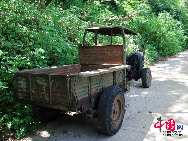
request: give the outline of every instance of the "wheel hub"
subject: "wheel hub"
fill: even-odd
[[[119,95],[118,98],[117,96],[113,103],[112,109],[111,120],[112,118],[112,123],[115,127],[116,126],[119,124],[122,114],[122,99]]]

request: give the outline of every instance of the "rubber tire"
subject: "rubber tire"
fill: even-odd
[[[125,110],[124,108],[125,104],[124,94],[122,93],[122,89],[118,87],[114,86],[109,86],[111,87],[106,88],[103,92],[99,101],[98,109],[97,120],[97,126],[99,131],[104,134],[107,135],[111,136],[117,133],[119,130],[122,124],[124,116]],[[123,103],[120,120],[119,124],[116,126],[115,127],[112,123],[111,115],[112,111],[112,106],[115,99],[118,94],[120,94],[123,99]]]
[[[142,82],[142,86],[145,88],[149,88],[151,85],[152,78],[151,71],[149,68],[143,68],[142,71],[142,78],[141,76]]]
[[[60,112],[59,110],[48,108],[36,106],[33,106],[32,108],[34,116],[40,121],[42,122],[46,122],[51,121],[55,119],[59,116]]]

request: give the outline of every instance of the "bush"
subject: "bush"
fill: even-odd
[[[78,63],[78,51],[76,46],[66,38],[66,33],[63,27],[60,22],[63,14],[59,8],[50,7],[45,10],[39,11],[36,5],[27,3],[22,0],[17,0],[15,1],[1,1],[0,4],[1,9],[0,42],[0,94],[0,130],[9,131],[13,132],[15,136],[22,137],[29,131],[32,131],[35,127],[37,123],[35,119],[32,116],[31,107],[13,101],[14,90],[13,71],[38,67],[39,68],[49,66],[69,64]],[[58,17],[58,13],[61,13]]]
[[[145,57],[144,55],[145,61],[145,66],[148,66],[149,64],[149,63],[153,62],[157,59],[159,54],[158,53],[155,48],[156,47],[148,44],[146,44],[145,47]]]
[[[173,55],[180,51],[182,51],[185,47],[186,42],[185,41],[186,39],[184,35],[185,34],[185,30],[183,29],[182,24],[178,21],[174,19],[167,13],[161,13],[157,16],[156,16],[153,14],[145,16],[139,17],[135,19],[130,23],[132,27],[134,27],[137,31],[142,37],[142,38],[144,45],[148,44],[153,47],[155,47],[156,51],[160,54],[164,56]]]

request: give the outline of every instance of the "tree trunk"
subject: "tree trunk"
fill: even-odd
[[[46,7],[50,4],[52,0],[40,0],[39,3],[39,9],[46,9]]]

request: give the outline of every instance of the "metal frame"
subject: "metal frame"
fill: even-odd
[[[124,65],[126,65],[126,39],[124,30],[123,26],[119,29],[121,30],[121,34],[120,35],[122,36],[123,42],[123,52],[124,56],[123,61],[124,61]],[[125,89],[127,87],[126,80],[126,69],[124,72],[124,83]],[[88,32],[86,28],[83,39],[83,46],[85,46],[85,38],[87,34],[87,33]],[[94,34],[95,32],[95,45],[97,45],[97,30],[96,28]],[[113,28],[110,29],[111,31],[110,30],[111,34],[111,46],[112,44],[112,40],[113,32]],[[114,85],[116,85],[115,83]]]
[[[97,45],[97,30],[95,30],[95,45]]]
[[[83,46],[85,46],[85,38],[88,31],[87,32],[87,28],[84,33],[83,40]]]
[[[123,28],[123,26],[121,29],[123,41],[123,45],[124,57],[124,65],[126,65],[126,41],[125,34]]]
[[[126,42],[125,33],[123,27],[121,27],[121,33],[123,40],[123,46],[124,60],[124,65],[126,65]],[[83,46],[85,46],[85,38],[87,34],[88,30],[87,32],[87,28],[84,33],[83,40]],[[97,29],[95,29],[95,45],[97,45],[97,37],[98,33],[97,35]],[[113,32],[113,28],[111,28],[111,46],[112,44],[112,40]]]
[[[112,44],[112,39],[113,33],[113,29],[111,29],[111,46]]]

